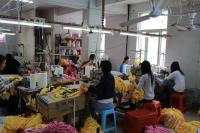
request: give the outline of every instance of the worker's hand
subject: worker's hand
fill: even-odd
[[[12,82],[18,78],[16,77],[10,77],[9,80],[9,82]]]
[[[64,80],[57,80],[56,83],[59,84],[64,84]]]

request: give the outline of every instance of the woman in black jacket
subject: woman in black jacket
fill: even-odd
[[[107,61],[102,61],[100,65],[101,68],[103,73],[103,76],[102,76],[98,85],[94,87],[90,87],[88,91],[96,95],[96,98],[91,100],[90,105],[90,110],[93,117],[95,115],[95,111],[104,110],[102,109],[112,108],[113,106],[113,102],[114,92],[115,84],[113,75],[111,73],[112,66],[111,62],[106,60]]]

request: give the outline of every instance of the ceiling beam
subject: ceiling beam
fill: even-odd
[[[37,5],[37,3],[40,4],[45,4],[57,6],[67,7],[77,9],[87,9],[88,7],[88,0],[34,0]]]
[[[120,3],[125,1],[127,0],[106,0],[105,3],[105,5],[110,5]],[[97,0],[97,6],[101,6],[102,5],[102,1],[101,3],[102,0]]]

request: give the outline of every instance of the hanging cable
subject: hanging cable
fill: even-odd
[[[126,36],[126,57],[128,54],[128,36]],[[129,21],[130,17],[130,9],[131,5],[128,4],[128,12],[127,21]],[[127,26],[127,31],[129,31],[129,26]]]
[[[104,23],[105,11],[105,0],[102,0],[102,28],[104,28]]]

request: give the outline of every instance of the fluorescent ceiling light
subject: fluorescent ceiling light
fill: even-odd
[[[90,32],[90,31],[96,33],[110,34],[114,33],[113,32],[108,30],[98,29],[90,29],[81,27],[69,26],[64,26],[64,29],[71,30],[83,31]]]
[[[29,0],[19,0],[21,2],[33,4],[31,3],[35,3],[33,1]],[[15,1],[19,1],[17,0],[15,0]]]
[[[0,27],[0,31],[12,31],[9,29],[7,29]]]
[[[70,26],[64,26],[64,29],[71,30],[81,31],[85,31],[89,32],[90,30],[82,27],[78,27]]]
[[[96,29],[92,29],[92,32],[98,33],[109,34],[113,34],[113,32],[109,30]]]
[[[40,23],[28,21],[18,20],[20,21],[16,20],[2,19],[0,19],[0,23],[10,24],[17,25],[32,26],[42,27],[47,28],[51,28],[51,25],[47,24]]]
[[[12,35],[12,36],[17,34],[13,33],[2,32],[1,34],[0,32],[0,34],[7,35]]]
[[[146,35],[134,33],[128,32],[120,32],[120,35],[125,35],[129,36],[142,37],[140,36],[147,37],[151,37]]]

